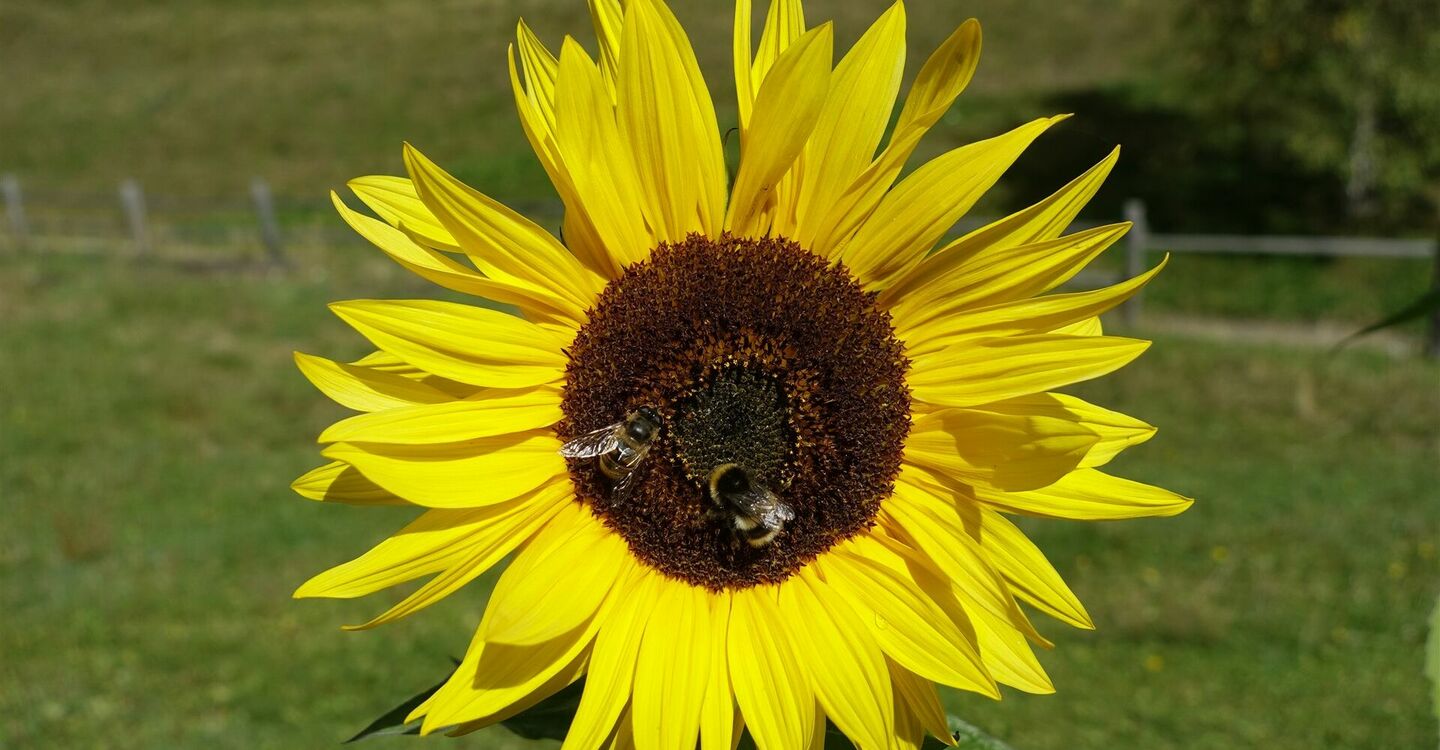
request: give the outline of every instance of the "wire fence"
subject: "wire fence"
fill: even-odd
[[[123,254],[145,262],[169,262],[202,267],[260,266],[289,267],[293,247],[358,244],[362,241],[341,222],[320,220],[331,208],[320,201],[277,200],[264,178],[252,179],[247,195],[226,201],[184,196],[146,193],[137,180],[122,180],[113,192],[48,191],[27,189],[13,173],[0,176],[0,195],[5,207],[6,246],[15,251]],[[1126,239],[1124,273],[1092,272],[1078,278],[1079,285],[1097,287],[1145,272],[1151,252],[1432,260],[1431,295],[1440,294],[1440,233],[1431,240],[1387,238],[1156,233],[1149,224],[1144,203],[1133,198],[1125,202],[1124,219],[1134,224]],[[545,203],[514,207],[547,223],[559,224],[562,209],[556,204]],[[1429,355],[1440,359],[1440,310],[1431,310],[1424,348]],[[1121,310],[1126,324],[1137,325],[1145,302],[1138,292]],[[962,233],[987,223],[989,219],[972,216],[961,223],[952,234]],[[1076,228],[1096,226],[1098,222],[1076,222]]]

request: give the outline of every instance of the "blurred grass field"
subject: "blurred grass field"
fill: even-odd
[[[319,462],[311,437],[342,413],[303,382],[288,360],[294,348],[343,358],[365,352],[364,344],[326,311],[324,301],[346,297],[430,295],[430,289],[363,251],[315,258],[288,274],[201,275],[90,258],[3,258],[0,268],[0,477],[6,508],[0,535],[0,747],[323,747],[338,742],[402,698],[433,682],[465,647],[483,601],[483,581],[418,617],[378,631],[347,635],[337,628],[389,606],[385,594],[357,602],[291,601],[289,592],[312,573],[357,554],[406,521],[406,511],[323,506],[291,495],[288,480]],[[1440,579],[1440,433],[1440,366],[1355,350],[1331,357],[1307,350],[1272,350],[1163,337],[1136,365],[1079,392],[1161,426],[1158,438],[1124,456],[1118,471],[1198,497],[1196,507],[1177,519],[1092,525],[1043,522],[1025,524],[1089,607],[1100,628],[1094,634],[1041,625],[1060,647],[1042,657],[1060,692],[1044,698],[1008,692],[1003,702],[953,695],[951,708],[1020,749],[1423,747],[1435,742],[1421,662],[1426,614]],[[472,746],[527,747],[498,729]],[[394,738],[373,746],[410,747],[415,740]]]

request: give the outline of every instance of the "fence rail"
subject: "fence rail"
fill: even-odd
[[[115,241],[123,234],[137,258],[159,259],[161,247],[171,245],[234,246],[238,234],[248,235],[268,266],[288,266],[285,235],[277,213],[276,200],[267,182],[258,176],[250,183],[248,201],[208,204],[183,196],[162,196],[152,203],[136,180],[123,180],[118,188],[118,201],[103,209],[101,196],[26,194],[17,175],[0,175],[0,198],[4,205],[9,246],[24,250],[38,246],[37,237]],[[1126,241],[1125,278],[1145,272],[1149,254],[1155,252],[1389,259],[1434,259],[1432,288],[1440,291],[1440,233],[1434,240],[1386,238],[1156,233],[1150,227],[1143,202],[1133,198],[1124,203],[1124,218],[1133,224]],[[1430,313],[1425,352],[1440,359],[1440,308]],[[1145,300],[1139,292],[1120,309],[1126,324],[1138,324]],[[1090,273],[1079,283],[1099,285],[1116,281],[1119,277]],[[325,238],[337,241],[354,236],[337,225]],[[972,217],[961,223],[960,230],[982,226],[987,220]],[[248,215],[254,223],[253,232],[243,231],[239,217]],[[157,208],[172,221],[155,223],[151,214]],[[542,215],[559,215],[555,206],[536,207]],[[1077,221],[1076,228],[1095,225]],[[318,208],[318,204],[307,204],[304,208]]]

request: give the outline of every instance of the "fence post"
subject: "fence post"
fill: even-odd
[[[1124,202],[1124,218],[1133,225],[1127,236],[1126,269],[1126,278],[1133,278],[1143,273],[1145,269],[1145,258],[1150,240],[1150,233],[1144,204],[1140,199],[1132,198]],[[1129,327],[1135,327],[1138,323],[1142,310],[1142,298],[1143,290],[1136,292],[1124,305],[1122,309],[1124,323]]]
[[[10,232],[14,249],[23,250],[29,246],[29,228],[24,209],[22,192],[19,180],[14,174],[7,174],[0,178],[0,191],[3,195]]]
[[[146,222],[146,209],[144,195],[140,185],[136,180],[128,178],[121,182],[119,190],[120,198],[136,251],[142,255],[148,254],[151,248]]]
[[[251,183],[251,195],[258,221],[261,239],[269,259],[273,264],[282,266],[286,264],[280,232],[274,206],[273,195],[267,182],[262,177],[254,177]]]

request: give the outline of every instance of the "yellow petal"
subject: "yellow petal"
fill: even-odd
[[[1073,421],[1100,438],[1088,451],[1078,466],[1088,468],[1103,465],[1124,449],[1150,439],[1156,433],[1154,427],[1132,417],[1094,405],[1076,397],[1058,393],[1043,393],[995,402],[984,407],[985,411],[1019,417],[1035,417]]]
[[[1035,516],[1079,520],[1115,520],[1150,517],[1165,517],[1177,515],[1190,507],[1193,500],[1160,488],[1109,475],[1094,469],[1081,469],[1069,474],[1050,486],[1023,492],[1005,492],[976,488],[975,495],[982,502],[1005,511]]]
[[[629,0],[626,9],[617,93],[620,128],[629,147],[649,209],[645,214],[656,221],[655,233],[662,240],[679,241],[692,231],[717,237],[723,222],[727,176],[714,109],[687,37],[661,0]]]
[[[727,663],[727,651],[729,624],[731,613],[731,595],[727,590],[709,595],[710,610],[708,640],[710,655],[710,678],[707,683],[701,715],[700,734],[700,747],[704,750],[734,750],[739,734],[735,729],[737,716],[733,690]]]
[[[795,232],[788,227],[777,227],[776,232],[793,238],[807,248],[833,203],[870,164],[890,120],[904,71],[906,18],[903,3],[896,1],[860,38],[835,69],[830,96],[811,137],[799,177]]]
[[[512,501],[475,509],[431,509],[359,557],[315,576],[297,589],[294,597],[356,598],[474,560],[481,566],[476,575],[497,562],[533,533],[543,519],[555,513],[571,495],[564,482],[556,482]]]
[[[409,505],[410,503],[377,486],[347,464],[340,462],[332,462],[308,472],[295,480],[291,486],[294,491],[306,498],[323,502],[336,502],[355,505]]]
[[[526,218],[460,182],[407,144],[404,150],[406,166],[421,198],[488,277],[528,288],[542,301],[560,300],[575,319],[580,320],[603,286],[603,278],[583,264],[547,232]]]
[[[907,350],[912,356],[946,347],[962,341],[1030,333],[1056,332],[1067,327],[1098,320],[1097,316],[1112,309],[1134,295],[1165,267],[1167,259],[1148,272],[1119,284],[1092,291],[1051,295],[999,303],[976,309],[959,308],[936,314],[933,307],[918,309],[912,304],[893,311],[897,335],[907,342]],[[1083,335],[1084,330],[1066,335]]]
[[[592,643],[599,623],[604,621],[607,610],[603,610],[585,624],[553,640],[531,646],[516,646],[489,643],[478,637],[473,641],[462,662],[450,679],[429,701],[411,714],[406,721],[413,720],[423,714],[422,734],[469,722],[484,722],[497,720],[537,702],[567,684],[583,672],[583,654]]]
[[[454,252],[460,249],[453,236],[444,228],[420,199],[411,180],[402,177],[374,175],[357,178],[347,181],[347,186],[372,210],[382,219],[397,229],[402,227],[415,236],[422,239],[428,246]]]
[[[827,211],[825,218],[817,227],[809,248],[823,257],[833,257],[835,252],[875,210],[925,134],[943,115],[972,79],[978,61],[980,49],[980,26],[973,18],[963,24],[935,51],[922,68],[910,90],[899,120],[889,142],[878,158],[850,184]]]
[[[680,582],[672,582],[663,588],[646,627],[637,662],[632,707],[635,745],[643,750],[694,750],[699,730],[700,716],[709,679],[709,662],[711,655],[708,591]]]
[[[560,390],[549,385],[525,390],[486,390],[467,399],[389,409],[385,411],[359,415],[334,424],[320,435],[319,442],[370,442],[404,444],[450,443],[547,427],[562,419]]]
[[[555,111],[556,83],[558,72],[557,60],[522,19],[517,24],[517,46],[519,50],[525,79],[527,96],[535,110],[551,132],[555,132],[557,128]]]
[[[331,309],[375,345],[428,372],[470,384],[502,388],[526,388],[560,380],[566,363],[561,350],[570,343],[563,337],[513,315],[494,310],[434,300],[359,300],[331,304]]]
[[[998,682],[1031,694],[1050,694],[1055,692],[1053,684],[1035,655],[1025,634],[1016,629],[1010,621],[986,610],[981,609],[973,612],[971,619],[975,629],[986,668]]]
[[[738,119],[742,136],[748,128],[756,91],[752,81],[753,60],[751,27],[753,22],[751,0],[736,0],[732,41],[732,66],[736,87]]]
[[[802,667],[810,676],[818,701],[831,721],[862,750],[885,750],[894,734],[893,697],[884,655],[873,637],[860,626],[860,614],[810,570],[804,570],[781,588],[780,604],[790,627],[796,631],[795,646]]]
[[[620,0],[588,0],[593,25],[599,46],[601,70],[609,94],[613,102],[619,72],[619,61],[621,46],[621,36],[624,20],[623,11]]]
[[[295,363],[306,378],[328,397],[345,407],[358,411],[369,412],[427,404],[441,403],[452,400],[449,395],[425,384],[394,374],[361,366],[340,363],[320,357],[294,352]]]
[[[759,221],[774,198],[774,186],[791,168],[810,136],[828,94],[833,41],[833,26],[825,24],[807,33],[782,55],[760,89],[751,126],[742,137],[742,153],[726,224],[727,229],[740,236],[763,236],[767,227]]]
[[[572,502],[516,557],[497,583],[488,605],[494,612],[482,637],[491,642],[518,645],[534,644],[559,636],[593,615],[608,592],[622,582],[622,574],[628,571],[628,548],[623,540],[607,528],[584,507]]]
[[[733,61],[740,129],[742,137],[748,132],[756,95],[761,88],[771,68],[788,47],[806,31],[802,0],[771,0],[758,50],[752,59],[751,31],[752,7],[750,0],[737,0],[734,24],[733,49]]]
[[[970,484],[1015,490],[1033,489],[1049,485],[1073,470],[1100,439],[1097,434],[1075,419],[986,408],[946,409],[925,414],[916,418],[905,447],[905,460],[936,470]]]
[[[1026,628],[1026,635],[1038,636],[1020,611],[1003,580],[979,550],[979,543],[971,532],[965,528],[952,503],[911,482],[902,468],[901,478],[896,482],[894,495],[882,508],[882,520],[910,542],[912,547],[924,555],[951,582],[956,592],[963,594],[963,599],[1017,628]]]
[[[881,304],[886,306],[908,296],[948,268],[961,264],[976,263],[982,266],[993,265],[992,255],[1004,258],[1013,255],[1012,250],[1021,246],[1043,244],[1059,236],[1098,189],[1118,157],[1118,147],[1107,158],[1054,194],[1037,204],[961,237],[934,255],[881,294]]]
[[[585,689],[561,750],[595,750],[602,746],[615,728],[617,721],[629,703],[636,662],[647,619],[655,604],[659,589],[665,583],[660,576],[641,567],[632,565],[632,575],[619,602],[599,630],[589,664]]]
[[[642,189],[634,166],[626,157],[626,147],[615,119],[615,109],[596,66],[577,42],[567,37],[562,48],[557,104],[558,116],[556,142],[570,176],[577,204],[590,219],[615,270],[643,259],[657,242],[646,226]]]
[[[958,407],[972,406],[1046,391],[1108,374],[1131,362],[1148,348],[1150,342],[1118,337],[1081,337],[1049,334],[1006,337],[956,345],[940,351],[914,357],[909,379],[914,398],[936,405]]]
[[[980,519],[982,552],[1009,584],[1012,593],[1041,610],[1075,627],[1094,630],[1094,623],[1081,602],[1038,548],[1014,525],[997,512],[986,508],[977,508]]]
[[[1082,319],[1077,322],[1055,328],[1049,332],[1063,335],[1078,336],[1104,336],[1104,329],[1099,316]]]
[[[572,330],[578,327],[584,316],[577,316],[557,298],[536,295],[533,290],[524,286],[487,278],[442,253],[417,243],[418,235],[397,229],[350,210],[333,191],[332,201],[343,219],[359,234],[384,252],[401,266],[423,278],[445,288],[517,306],[529,316],[546,320],[565,322]]]
[[[566,475],[567,466],[558,453],[561,443],[550,431],[512,434],[449,444],[408,446],[366,443],[337,443],[323,450],[324,457],[349,463],[377,485],[415,504],[428,507],[457,508],[479,507],[512,499],[539,486],[551,478]]]
[[[815,719],[815,700],[808,677],[792,647],[790,635],[795,626],[779,612],[775,589],[769,585],[733,591],[731,623],[728,634],[728,663],[738,705],[759,750],[789,750],[806,745]]]
[[[869,290],[882,289],[905,276],[988,190],[1038,136],[1063,117],[1036,120],[1000,136],[960,147],[932,160],[901,181],[881,202],[873,214],[840,250],[839,258]]]
[[[841,552],[825,557],[825,568],[830,583],[861,616],[861,622],[869,624],[871,633],[886,654],[904,667],[928,679],[963,689],[993,694],[993,683],[984,671],[975,645],[906,577],[853,552]]]
[[[948,745],[956,745],[955,741],[949,730],[947,716],[933,683],[891,662],[890,667],[891,682],[894,686],[898,701],[922,729]],[[897,724],[901,712],[897,710]]]

